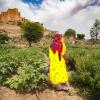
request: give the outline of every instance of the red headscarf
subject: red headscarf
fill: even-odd
[[[62,35],[58,33],[57,32],[53,38],[53,41],[51,45],[51,49],[55,55],[56,51],[58,51],[59,60],[61,60],[61,55],[63,46],[61,41],[62,37]]]

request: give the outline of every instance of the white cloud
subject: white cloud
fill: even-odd
[[[31,3],[29,4],[22,2],[22,0],[0,0],[0,11],[8,10],[6,9],[9,8],[18,8],[21,13],[21,15],[31,20],[42,22],[44,25],[46,27],[53,30],[57,30],[61,32],[62,33],[64,33],[66,29],[70,28],[74,28],[78,33],[83,33],[87,36],[85,37],[88,38],[90,37],[89,33],[90,27],[91,27],[93,23],[96,18],[100,18],[100,6],[90,6],[86,7],[87,3],[88,5],[91,0],[66,0],[61,2],[58,0],[45,0],[39,7],[35,6],[32,4]]]

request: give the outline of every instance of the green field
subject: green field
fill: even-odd
[[[45,46],[40,48],[18,48],[13,46],[5,45],[0,45],[0,83],[2,86],[6,86],[11,88],[14,89],[22,91],[29,91],[43,88],[47,83],[47,75],[41,70],[43,66],[45,66],[46,65],[44,57],[44,52],[48,57],[48,50],[49,46]],[[75,66],[72,71],[71,77],[69,78],[70,84],[71,84],[76,87],[80,88],[85,92],[83,93],[95,94],[100,91],[100,46],[94,46],[88,45],[84,46],[80,45],[77,45],[73,46],[65,46],[67,47],[67,51],[69,54],[70,58],[70,62]],[[69,65],[69,70],[71,67],[71,65]]]
[[[84,93],[94,94],[100,91],[100,46],[92,46],[86,45],[88,46],[77,46],[69,47],[68,50],[69,53],[71,58],[73,58],[75,62],[74,61],[75,65],[75,70],[76,70],[74,74],[72,76],[70,80],[71,80],[72,84],[74,84],[76,86],[81,88]]]
[[[66,45],[67,49],[67,53],[69,54],[69,58],[71,63],[68,67],[67,65],[67,69],[73,69],[71,77],[69,79],[70,83],[74,85],[75,87],[82,88],[80,89],[84,92],[82,93],[89,94],[95,94],[99,92],[100,90],[100,45],[80,45],[70,46]],[[48,46],[44,46],[42,51],[46,53],[48,57]],[[73,67],[74,64],[74,69]]]
[[[40,89],[42,84],[40,83],[44,83],[44,80],[46,80],[47,76],[43,73],[41,69],[42,69],[42,68],[45,64],[44,55],[39,48],[19,48],[11,46],[5,46],[7,45],[3,46],[1,44],[0,49],[0,81],[1,85],[7,86],[13,89],[24,91],[26,91],[24,90],[30,91],[34,89]]]

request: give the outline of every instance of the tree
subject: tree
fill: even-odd
[[[26,22],[28,23],[24,23],[21,27],[24,33],[24,35],[23,35],[26,40],[28,41],[29,45],[30,48],[32,44],[32,42],[36,42],[40,40],[43,36],[44,30],[43,25],[39,24],[41,23],[31,22]]]
[[[71,36],[76,37],[76,31],[73,29],[69,29],[65,32],[64,36],[70,37]]]
[[[80,39],[84,39],[85,35],[83,34],[77,34],[77,39],[82,40]]]
[[[96,19],[94,23],[92,28],[90,30],[91,39],[97,40],[99,38],[100,32],[100,20],[98,19]]]
[[[4,34],[0,34],[0,44],[5,44],[9,39],[8,35]]]

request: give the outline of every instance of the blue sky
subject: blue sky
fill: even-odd
[[[23,0],[23,2],[27,3],[31,3],[30,2],[36,5],[40,5],[44,0]],[[100,2],[98,3],[99,0],[90,0],[92,1],[88,4],[92,6],[93,6],[97,5],[100,6]],[[60,1],[66,1],[64,0],[57,0]]]
[[[31,3],[39,5],[40,4],[44,1],[42,0],[22,0],[27,3],[28,3],[32,2]]]
[[[37,21],[41,23],[43,23],[44,27],[51,30],[58,31],[63,34],[68,28],[72,28],[76,30],[77,33],[81,33],[85,34],[86,38],[90,38],[90,29],[92,26],[95,20],[96,19],[100,19],[100,0],[0,0],[0,12],[5,11],[9,8],[17,8],[21,14],[21,16],[32,21]]]
[[[42,4],[45,0],[23,0],[23,2],[27,3],[31,3],[38,6]],[[57,0],[60,1],[65,1],[63,0]]]
[[[22,1],[29,3],[27,2],[32,2],[34,4],[40,4],[45,0],[24,0]],[[65,1],[63,0],[58,0],[61,1]]]

